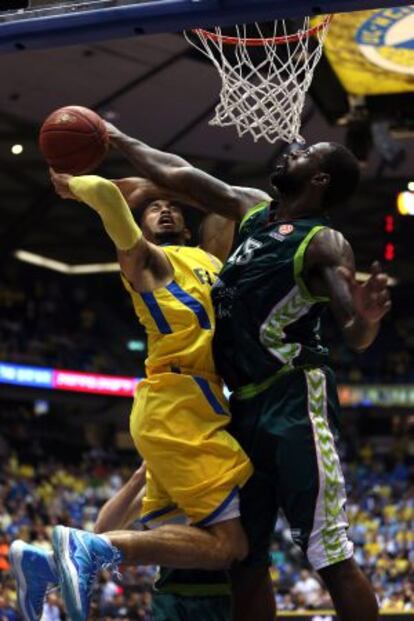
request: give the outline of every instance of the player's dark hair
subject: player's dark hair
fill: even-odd
[[[142,222],[145,212],[152,202],[155,200],[151,198],[144,201],[143,202],[133,213],[135,219],[138,225],[141,226]]]
[[[320,165],[321,171],[328,173],[330,176],[330,181],[325,193],[323,201],[324,206],[328,208],[333,207],[348,200],[353,195],[356,190],[360,180],[360,169],[358,161],[354,155],[346,148],[342,145],[337,143],[329,143],[330,147],[329,151],[323,158]]]

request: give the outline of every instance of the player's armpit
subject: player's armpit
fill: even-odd
[[[147,247],[147,250],[144,256],[138,246],[126,251],[122,251],[118,250],[117,254],[119,263],[123,274],[133,290],[140,292],[144,291],[149,292],[166,285],[170,282],[173,277],[173,270],[172,266],[163,250],[143,238],[143,240]]]

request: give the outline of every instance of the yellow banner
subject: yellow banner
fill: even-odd
[[[325,52],[329,61],[347,92],[356,95],[370,95],[414,92],[414,6],[408,6],[340,14],[334,17],[325,44]]]

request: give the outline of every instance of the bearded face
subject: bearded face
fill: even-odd
[[[270,178],[272,185],[282,194],[300,194],[306,186],[310,184],[315,175],[321,172],[321,161],[324,154],[329,147],[329,143],[319,143],[304,149],[298,149],[286,155],[283,155],[276,164],[274,171]]]
[[[183,214],[181,208],[166,200],[156,200],[148,205],[141,219],[141,226],[146,238],[157,244],[162,244],[166,243],[175,244],[181,244],[185,242],[187,235],[187,231]]]

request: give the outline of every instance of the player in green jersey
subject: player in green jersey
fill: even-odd
[[[373,265],[371,278],[363,285],[356,282],[353,251],[342,235],[330,227],[326,215],[329,210],[353,195],[359,180],[358,163],[348,150],[334,143],[321,143],[293,152],[278,164],[271,179],[278,196],[276,200],[252,190],[228,185],[193,167],[181,158],[158,151],[109,127],[112,143],[128,156],[140,173],[164,187],[229,217],[242,221],[240,244],[228,261],[213,292],[217,321],[215,346],[218,369],[234,393],[232,401],[233,433],[248,452],[257,471],[242,495],[242,518],[251,544],[249,561],[233,569],[234,616],[238,619],[273,619],[274,601],[267,569],[267,554],[278,511],[282,509],[289,520],[294,540],[300,545],[328,588],[341,621],[375,621],[378,617],[378,606],[371,586],[353,559],[353,547],[347,536],[347,522],[344,510],[345,487],[335,444],[339,414],[335,383],[319,333],[320,316],[324,307],[331,306],[349,346],[362,351],[375,340],[381,319],[390,306],[385,276],[377,263]]]

